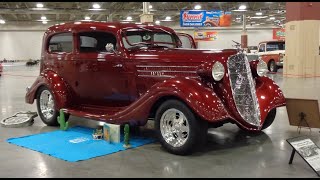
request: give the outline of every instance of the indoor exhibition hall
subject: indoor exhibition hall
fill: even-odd
[[[320,115],[319,111],[320,85],[320,2],[8,2],[0,1],[0,157],[2,164],[0,170],[0,178],[296,178],[320,178]]]

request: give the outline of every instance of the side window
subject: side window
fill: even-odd
[[[116,49],[116,38],[113,34],[105,32],[82,32],[80,33],[79,34],[80,42],[80,46],[79,48],[80,52],[106,52],[105,46],[107,45],[105,44],[111,43],[113,44],[115,49]]]
[[[73,42],[72,33],[61,33],[56,35],[55,35],[50,38],[48,46],[48,52],[52,53],[57,52],[72,52],[73,46]]]
[[[265,52],[265,44],[260,44],[259,48],[259,52]]]
[[[179,38],[182,43],[182,48],[193,48],[190,40],[187,36],[181,35],[179,35]]]
[[[172,43],[174,42],[171,35],[163,33],[155,33],[154,36],[154,42],[165,42]],[[157,44],[165,46],[172,48],[174,47],[174,45],[166,44],[157,43]]]

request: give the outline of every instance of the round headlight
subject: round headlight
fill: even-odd
[[[221,63],[217,61],[218,62],[215,62],[212,68],[212,75],[215,81],[220,81],[223,77],[225,73],[225,70],[223,65],[221,64],[223,63]]]
[[[267,64],[262,60],[259,60],[259,63],[257,65],[257,74],[260,76],[265,76],[267,74],[268,70]]]

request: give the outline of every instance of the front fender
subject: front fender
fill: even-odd
[[[199,116],[205,120],[213,122],[211,121],[223,120],[230,117],[224,105],[220,99],[213,90],[199,80],[187,78],[180,77],[166,80],[158,83],[151,87],[147,93],[158,97],[154,100],[157,100],[165,96],[173,96],[178,98],[184,102]]]
[[[263,124],[269,112],[273,109],[281,106],[285,106],[286,102],[285,103],[285,98],[281,89],[280,88],[274,81],[267,77],[257,77],[256,80],[256,92],[259,104],[260,111],[261,115],[261,124]]]
[[[52,91],[56,104],[55,103],[56,107],[57,110],[68,106],[68,103],[70,103],[69,99],[71,99],[71,94],[67,93],[69,88],[66,84],[62,79],[62,78],[57,75],[54,71],[49,70],[42,73],[38,76],[36,80],[33,84],[28,90],[26,94],[25,99],[26,103],[33,104],[34,100],[35,98],[36,100],[36,94],[38,90],[41,86],[46,86]]]

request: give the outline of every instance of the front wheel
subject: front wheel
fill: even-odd
[[[271,110],[268,114],[265,120],[261,130],[268,128],[273,122],[276,116],[276,108],[275,108]]]
[[[55,109],[55,100],[53,95],[50,89],[45,86],[41,86],[37,93],[37,110],[40,118],[43,122],[49,126],[55,126],[59,125],[57,118],[60,112]],[[69,114],[65,114],[65,121],[67,121],[69,117]]]
[[[204,144],[206,138],[207,132],[207,123],[201,119],[197,119],[194,113],[185,104],[180,101],[176,100],[168,100],[161,105],[158,109],[156,113],[155,120],[155,126],[159,140],[161,144],[168,152],[179,155],[186,155],[192,153],[195,149],[195,147],[199,147]]]

